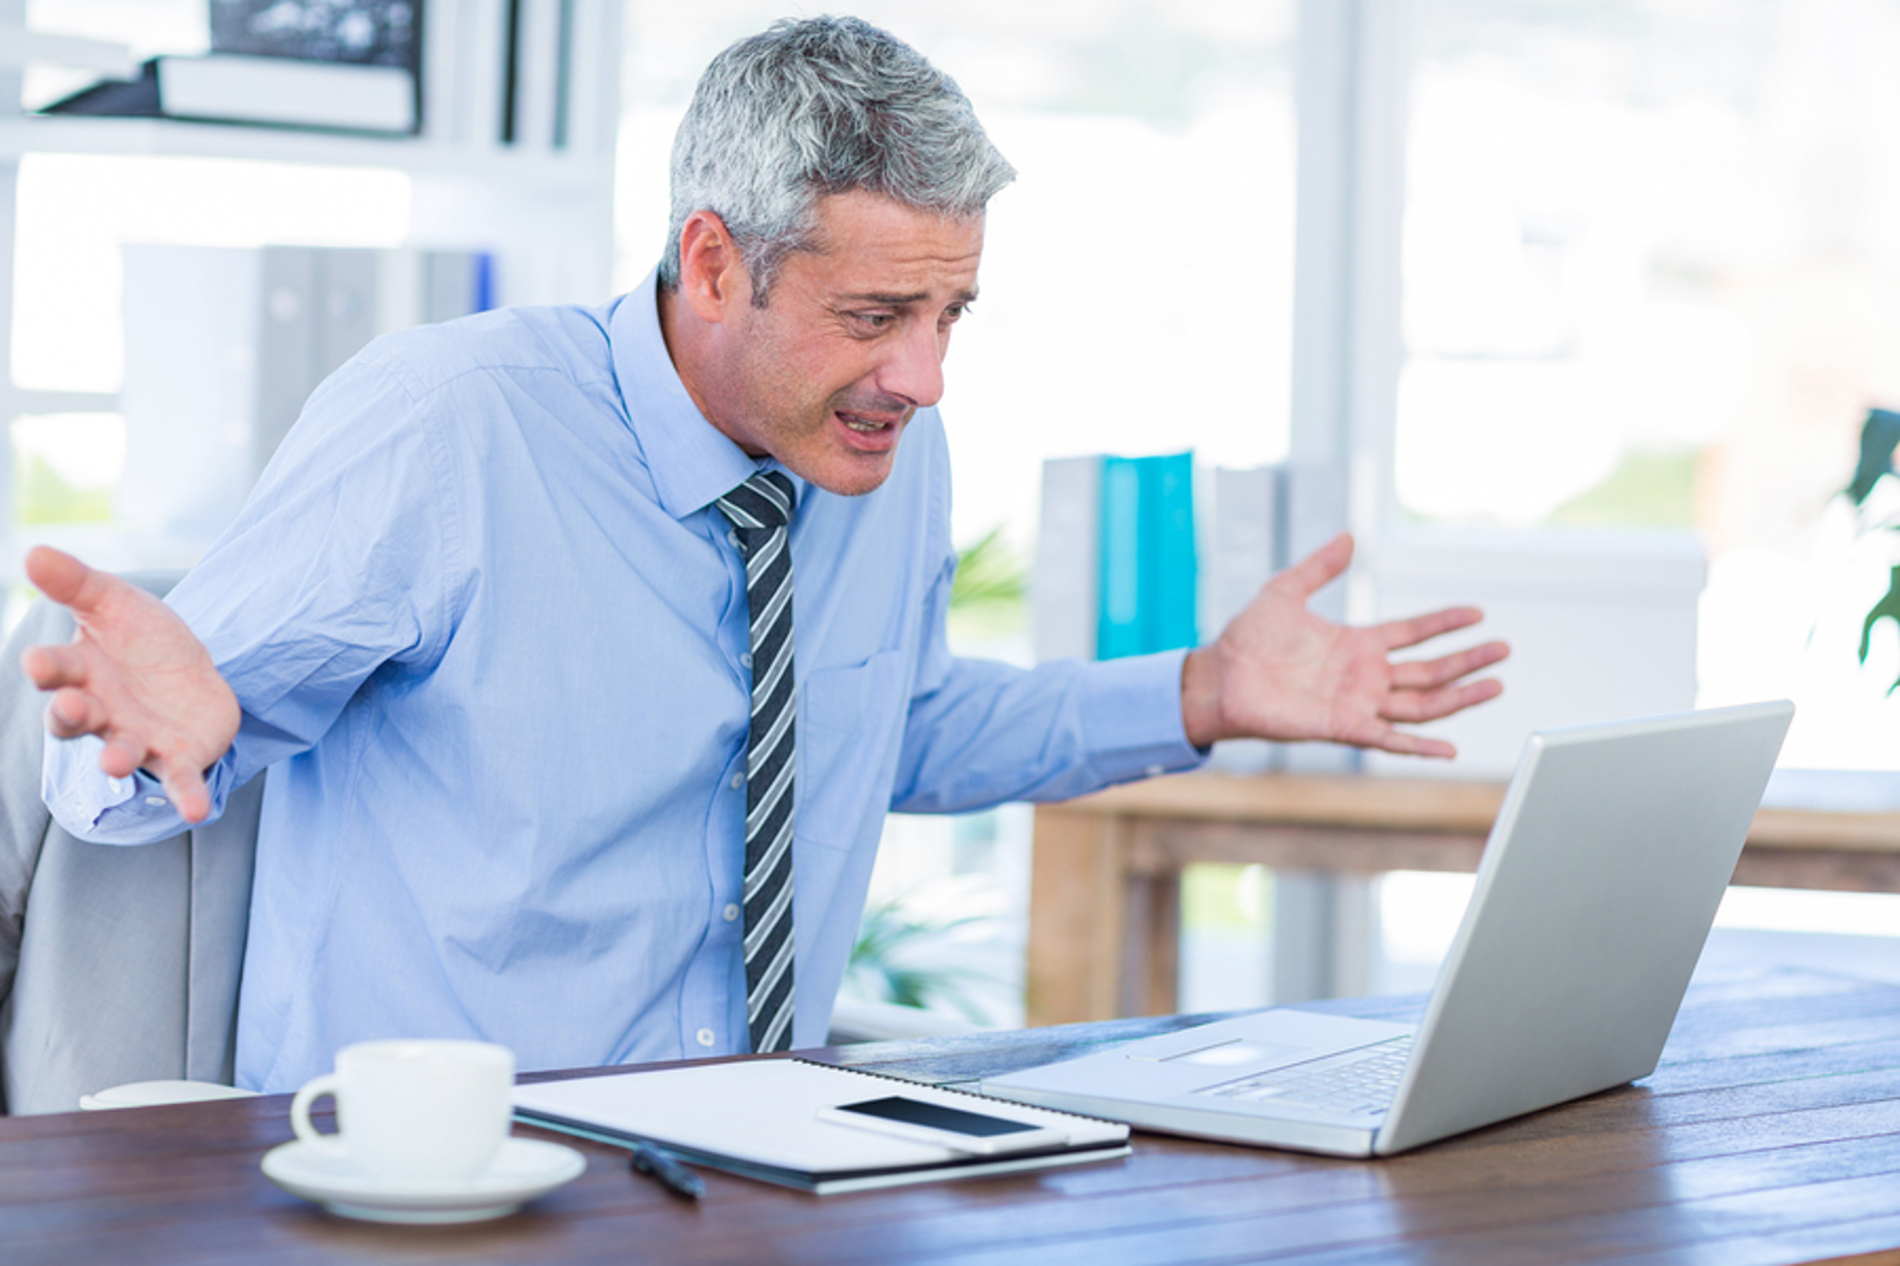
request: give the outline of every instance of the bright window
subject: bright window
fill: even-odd
[[[1699,699],[1707,705],[1789,694],[1801,706],[1783,763],[1840,768],[1900,768],[1900,706],[1885,693],[1900,672],[1900,634],[1882,625],[1863,668],[1857,655],[1863,616],[1884,591],[1894,559],[1891,532],[1856,538],[1842,492],[1854,470],[1857,433],[1870,405],[1900,403],[1900,88],[1900,3],[1816,5],[1784,0],[1738,5],[1686,5],[1656,0],[1499,5],[1476,0],[1438,0],[1425,15],[1410,124],[1404,240],[1404,367],[1397,420],[1396,491],[1404,515],[1423,521],[1696,529],[1711,554],[1698,651]]]

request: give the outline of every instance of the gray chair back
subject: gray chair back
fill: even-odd
[[[44,698],[17,666],[27,646],[69,640],[74,622],[64,607],[37,601],[0,652],[0,1111],[23,1114],[77,1110],[79,1096],[125,1082],[166,1079],[232,1082],[236,1003],[247,929],[258,816],[264,782],[262,775],[232,795],[219,821],[144,847],[86,844],[53,823],[40,795]],[[177,575],[127,577],[162,596]]]

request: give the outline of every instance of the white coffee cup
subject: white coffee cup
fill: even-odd
[[[362,1174],[385,1181],[421,1184],[463,1182],[485,1171],[509,1132],[515,1059],[507,1047],[475,1041],[419,1039],[364,1042],[343,1047],[335,1058],[335,1071],[310,1080],[297,1092],[291,1107],[291,1122],[300,1141],[322,1154],[345,1162]],[[338,1132],[330,1135],[319,1133],[308,1119],[312,1104],[326,1094],[335,1096]]]

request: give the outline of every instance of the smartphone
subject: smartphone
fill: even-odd
[[[999,1155],[1067,1145],[1070,1136],[1060,1130],[917,1099],[896,1095],[819,1110],[817,1117],[827,1122],[944,1146],[963,1153],[978,1155]]]

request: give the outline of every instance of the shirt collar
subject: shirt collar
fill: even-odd
[[[785,469],[773,459],[752,459],[702,415],[682,382],[668,352],[659,326],[657,270],[616,306],[609,328],[615,370],[633,434],[644,456],[661,506],[677,520],[701,510],[760,470]],[[788,471],[802,503],[806,492],[805,481]]]

